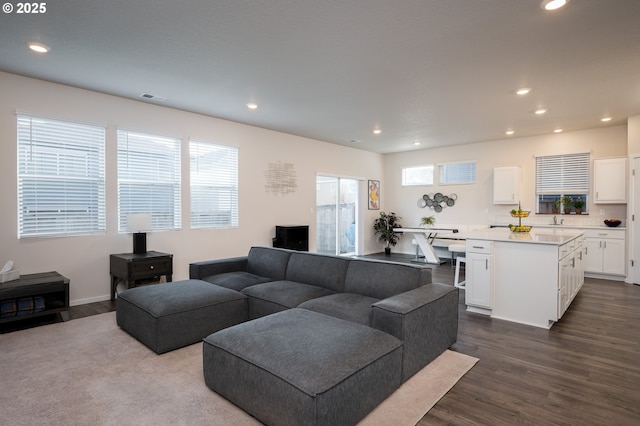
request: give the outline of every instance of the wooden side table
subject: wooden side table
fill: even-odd
[[[137,286],[137,281],[146,280],[157,277],[165,276],[167,282],[172,282],[172,254],[165,253],[154,251],[149,251],[143,254],[126,253],[120,254],[110,254],[110,261],[111,289],[111,300],[115,300],[116,292],[116,288],[119,281],[123,281],[129,289]]]

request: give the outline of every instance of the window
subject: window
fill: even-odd
[[[17,119],[18,153],[18,237],[53,236],[104,233],[106,227],[105,200],[105,128],[27,116],[18,114]]]
[[[194,141],[190,141],[190,169],[191,203],[191,228],[213,228],[234,227],[238,226],[238,149],[234,147],[224,146]]]
[[[472,184],[476,182],[476,163],[475,162],[463,162],[440,164],[439,167],[439,181],[440,185],[467,184]]]
[[[135,213],[149,213],[152,217],[152,230],[172,230],[181,228],[180,173],[180,139],[169,138],[126,131],[117,131],[118,149],[117,157],[118,165],[119,230],[124,233],[127,229],[127,220],[129,215]]]
[[[536,185],[537,213],[561,213],[574,210],[581,206],[582,213],[586,213],[589,189],[590,175],[590,153],[577,153],[560,155],[536,156]]]
[[[426,166],[407,167],[402,169],[402,186],[410,186],[429,185],[433,185],[434,181],[434,165],[424,165]]]

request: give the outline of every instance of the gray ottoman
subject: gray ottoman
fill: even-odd
[[[358,324],[299,308],[277,313],[228,328],[206,337],[203,344],[203,363],[205,382],[208,387],[237,405],[267,425],[354,425],[401,385],[402,347],[401,341],[383,332]]]
[[[154,351],[159,354],[198,342],[208,335],[222,329],[248,320],[248,303],[245,295],[233,290],[217,286],[201,280],[188,280],[131,288],[118,295],[116,309],[117,325]]]

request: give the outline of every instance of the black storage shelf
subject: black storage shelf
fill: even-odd
[[[39,296],[44,298],[44,310],[37,312],[31,312],[4,318],[0,318],[0,324],[24,319],[59,313],[61,313],[63,320],[68,320],[69,300],[69,279],[56,272],[47,272],[21,276],[19,279],[0,284],[0,302],[15,300],[23,298]]]

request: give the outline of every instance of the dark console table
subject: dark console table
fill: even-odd
[[[52,314],[59,313],[64,321],[69,320],[69,279],[56,272],[41,273],[22,275],[19,279],[3,283],[0,283],[0,303],[4,303],[32,298],[38,297],[44,299],[44,307],[40,306],[41,310],[25,311],[26,310],[17,311],[15,316],[0,318],[0,323],[4,323],[17,320]]]
[[[172,281],[172,254],[163,253],[155,251],[149,251],[143,254],[126,253],[122,254],[110,254],[110,261],[111,289],[111,300],[114,300],[116,295],[116,287],[119,281],[123,281],[128,288],[133,288],[143,281],[160,277],[165,275],[167,283]]]

